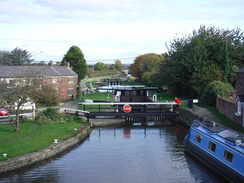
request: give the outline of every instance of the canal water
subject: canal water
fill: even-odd
[[[93,129],[90,135],[85,141],[66,152],[52,159],[33,166],[16,171],[0,175],[0,182],[39,183],[128,183],[188,183],[195,182],[199,183],[212,182],[221,182],[216,175],[184,154],[184,147],[183,140],[188,130],[178,125],[171,126],[157,127],[121,127],[111,128]]]

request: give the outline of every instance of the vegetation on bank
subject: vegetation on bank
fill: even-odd
[[[218,111],[216,107],[207,105],[199,105],[199,107],[202,107],[208,109],[211,113],[215,115],[215,116],[218,120],[219,123],[229,128],[244,134],[244,128],[240,125],[234,122],[230,119],[228,118],[223,114]]]
[[[191,35],[185,35],[181,38],[175,38],[172,43],[169,44],[167,53],[159,55],[157,54],[147,54],[138,56],[130,66],[129,72],[140,81],[148,85],[168,88],[170,92],[179,97],[198,98],[201,103],[216,102],[212,99],[212,95],[223,94],[221,97],[225,97],[226,93],[226,89],[225,85],[230,85],[235,88],[236,71],[243,67],[243,60],[244,46],[243,42],[244,34],[239,28],[231,30],[227,29],[216,28],[212,26],[208,27],[203,25],[197,30],[193,30]],[[203,90],[208,87],[213,88],[214,89],[212,93],[208,93],[208,90]]]
[[[34,152],[36,152],[47,147],[53,143],[54,139],[63,140],[68,138],[72,136],[76,133],[75,129],[79,130],[84,126],[82,122],[85,122],[85,120],[79,117],[57,113],[56,109],[48,108],[47,110],[43,111],[35,121],[29,120],[24,121],[21,125],[21,128],[17,134],[11,125],[0,125],[0,132],[1,130],[0,137],[0,161],[4,161],[8,159],[8,158],[12,158]],[[3,154],[7,154],[7,157],[3,157]]]

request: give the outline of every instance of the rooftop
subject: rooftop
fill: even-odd
[[[70,67],[64,66],[0,66],[0,78],[16,78],[26,76],[28,75],[33,76],[33,75],[37,77],[54,76],[78,76]]]

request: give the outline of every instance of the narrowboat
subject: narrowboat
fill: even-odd
[[[204,121],[194,120],[184,141],[185,147],[185,152],[191,155],[195,158],[199,160],[213,170],[220,174],[226,179],[231,182],[244,182],[244,135],[237,132],[233,131],[214,122],[210,121]]]

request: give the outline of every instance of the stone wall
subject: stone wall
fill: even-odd
[[[76,135],[64,141],[60,141],[57,143],[55,143],[48,147],[44,149],[37,152],[32,153],[28,154],[18,157],[9,159],[6,161],[0,162],[0,173],[5,172],[23,167],[29,165],[36,163],[40,161],[51,157],[58,154],[67,149],[75,145],[81,141],[83,139],[89,135],[90,131],[90,127],[86,126],[88,127],[85,127],[79,132],[75,134]]]

